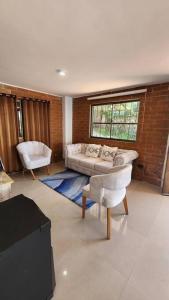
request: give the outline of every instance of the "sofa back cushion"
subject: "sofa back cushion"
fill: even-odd
[[[77,153],[81,153],[82,145],[81,143],[76,143],[78,144],[73,144],[74,149],[73,150],[74,154]]]
[[[88,144],[82,143],[81,146],[81,153],[84,154],[86,153],[86,150],[88,146]]]
[[[100,156],[102,160],[109,161],[113,161],[114,158],[117,152],[118,148],[119,147],[109,147],[104,145],[102,148],[101,152],[101,156]]]
[[[95,158],[99,156],[101,145],[91,144],[90,143],[87,147],[85,154],[86,156],[91,157],[95,157]]]

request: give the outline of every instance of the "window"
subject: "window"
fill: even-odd
[[[129,102],[123,102],[107,104],[99,105],[92,105],[91,110],[91,137],[95,137],[112,139],[132,141],[136,140],[137,133],[138,121],[140,101],[133,101]]]
[[[22,102],[21,100],[17,100],[16,103],[17,112],[18,124],[18,128],[19,140],[23,140],[24,138],[23,122],[23,117],[22,106]]]

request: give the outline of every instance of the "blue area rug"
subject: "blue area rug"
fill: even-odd
[[[89,183],[89,176],[68,169],[64,171],[56,174],[52,176],[49,176],[41,180],[40,181],[57,192],[63,195],[75,203],[79,206],[82,207],[82,188]],[[86,204],[86,209],[90,208],[95,202],[89,199],[87,199]]]

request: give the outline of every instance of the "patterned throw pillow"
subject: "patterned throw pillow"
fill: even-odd
[[[109,147],[104,145],[102,148],[101,157],[101,159],[108,161],[113,161],[114,158],[118,149],[118,147]]]
[[[125,157],[121,154],[118,155],[117,154],[114,160],[114,166],[118,166],[126,164],[125,163]]]
[[[95,157],[95,158],[99,156],[101,145],[91,144],[90,143],[87,147],[85,155],[89,157]]]

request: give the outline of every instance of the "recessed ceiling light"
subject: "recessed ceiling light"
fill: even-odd
[[[68,271],[66,270],[65,270],[62,272],[63,276],[67,276],[68,275]]]
[[[67,73],[64,69],[56,69],[56,73],[60,76],[62,77],[66,76],[66,72]]]

